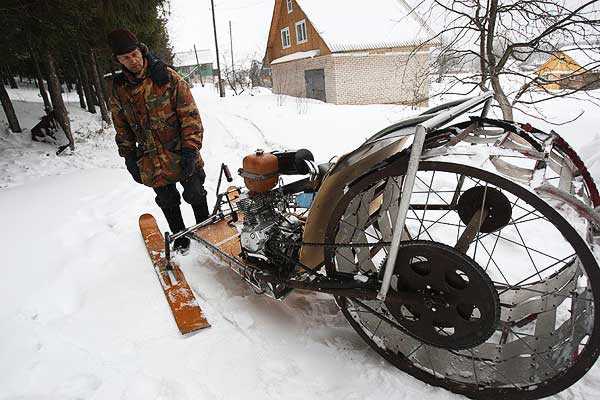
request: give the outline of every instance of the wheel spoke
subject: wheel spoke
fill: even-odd
[[[430,228],[431,228],[442,219],[448,215],[452,210],[448,210],[440,217],[437,220],[433,221],[423,221],[426,222],[431,222],[431,224],[425,229],[423,233],[428,233]],[[419,239],[420,235],[419,233],[415,239],[415,240]],[[433,240],[429,234],[428,234],[431,239],[432,240]]]
[[[420,223],[419,232],[424,224],[424,221],[419,218],[415,210],[410,207],[409,210],[414,214],[416,221],[417,219]],[[433,241],[434,240],[431,236],[427,230],[426,229],[424,233],[427,233],[429,239]],[[418,237],[418,236],[414,238],[417,239]],[[407,218],[408,220],[408,217]]]
[[[518,284],[519,285],[523,283],[536,276],[538,274],[536,271],[536,273],[525,278],[513,285],[509,285],[511,286],[498,294],[501,295],[507,291],[508,290],[520,289],[519,288]],[[576,252],[546,267],[539,271],[540,274],[562,262],[566,264],[569,264],[564,260],[570,259],[575,256],[576,256]]]
[[[492,262],[502,277],[505,281],[507,285],[511,285],[510,284],[504,273],[497,263],[493,259],[491,254],[487,249],[483,243],[482,242],[482,247],[487,254],[488,254],[489,258]],[[489,266],[489,262],[488,260],[488,264]],[[487,270],[487,266],[486,269],[484,270]]]
[[[541,280],[542,278],[533,259],[533,258],[529,249],[526,245],[523,237],[521,234],[519,229],[518,226],[514,225],[519,236],[523,244],[523,246],[526,250],[530,260],[536,272],[540,279]]]
[[[558,258],[541,251],[517,242],[506,237],[498,234],[499,237],[504,240],[511,243],[524,248],[530,251],[534,252],[552,259],[557,261],[561,260]],[[496,235],[496,232],[491,234]],[[542,271],[537,271],[540,272]]]
[[[431,186],[433,182],[435,175],[435,171],[432,175],[431,181],[430,185],[426,185],[429,189],[427,193],[425,204],[425,206],[423,210],[423,218],[425,218],[425,215],[427,211],[427,207],[429,203],[429,200],[431,192]],[[418,235],[417,233],[417,238],[419,238],[421,233],[421,230],[423,226],[423,223],[419,228]],[[418,176],[417,175],[417,179],[423,182]]]
[[[416,179],[420,181],[422,183],[429,189],[427,193],[429,194],[432,193],[437,197],[446,205],[450,205],[443,197],[439,195],[440,192],[433,190],[432,186],[435,175],[435,172],[433,172],[431,182],[429,185],[426,183],[417,175]]]
[[[371,237],[372,239],[379,240],[379,238],[370,234],[363,229],[358,227],[355,225],[348,222],[344,220],[339,221],[355,229],[356,230],[363,232],[365,235]],[[350,236],[353,237],[354,235]]]

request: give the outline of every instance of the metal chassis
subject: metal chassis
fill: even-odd
[[[282,284],[291,289],[299,289],[329,294],[336,296],[350,297],[365,300],[372,300],[377,298],[379,284],[377,279],[369,279],[363,282],[355,279],[353,274],[343,274],[339,273],[333,278],[319,274],[308,269],[304,269],[295,276],[299,279],[285,279],[269,274],[262,270],[246,264],[224,252],[214,245],[193,233],[194,230],[233,216],[237,212],[224,213],[220,211],[202,223],[190,228],[177,236],[187,235],[191,239],[205,246],[209,251],[222,260],[238,275],[248,283],[256,292],[271,295],[264,288],[258,285],[258,281],[275,285]],[[402,304],[418,303],[422,301],[421,296],[408,292],[394,292],[394,296],[388,296],[386,301],[397,301]],[[286,291],[285,295],[279,296],[275,295],[270,297],[282,300],[290,291]],[[297,266],[302,268],[302,264]]]
[[[304,270],[311,271],[313,282],[280,279],[272,276],[260,276],[264,282],[282,283],[289,287],[328,293],[334,295],[370,299],[375,298],[384,302],[387,298],[399,247],[402,237],[417,172],[421,160],[437,155],[438,151],[423,152],[426,137],[428,133],[441,127],[458,116],[482,104],[481,119],[485,119],[493,99],[493,92],[486,92],[478,96],[462,101],[457,101],[447,104],[448,109],[441,108],[436,109],[431,118],[419,123],[416,127],[408,164],[405,189],[400,202],[398,215],[395,222],[389,256],[385,265],[382,284],[377,291],[375,282],[366,282],[369,284],[360,284],[356,280],[353,288],[348,287],[349,283],[346,279],[338,280],[331,280],[315,273],[308,267]],[[195,230],[214,223],[227,217],[231,217],[233,221],[237,221],[237,210],[229,198],[230,191],[218,194],[213,214],[205,221],[176,234],[165,234],[166,259],[170,261],[170,244],[179,237],[186,236],[202,244],[225,260],[236,273],[245,278],[255,289],[263,291],[248,276],[247,270],[251,268],[260,275],[260,271],[244,264],[221,251],[210,243],[192,234]],[[593,208],[576,199],[573,195],[562,189],[565,185],[561,183],[561,189],[543,186],[534,190],[540,195],[557,199],[568,203],[597,227],[600,227],[600,218]],[[449,144],[455,144],[460,140],[470,141],[466,136],[477,129],[472,126],[467,128]],[[230,183],[232,178],[226,165],[222,164],[218,184],[217,193],[224,174]],[[510,133],[505,133],[499,141],[495,138],[485,139],[503,145],[508,139]],[[406,301],[409,293],[399,294]],[[229,209],[226,213],[222,208],[226,204]],[[544,158],[543,155],[536,154],[534,158]],[[492,155],[492,162],[497,161]],[[374,289],[378,294],[373,296]],[[506,147],[511,148],[509,143]]]

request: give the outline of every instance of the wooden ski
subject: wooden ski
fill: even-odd
[[[164,292],[167,301],[170,307],[176,323],[181,333],[186,334],[210,326],[201,309],[179,266],[171,260],[171,269],[167,268],[167,263],[165,257],[164,237],[159,229],[155,219],[151,214],[142,214],[139,219],[139,224],[142,236]]]

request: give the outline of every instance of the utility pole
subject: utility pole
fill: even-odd
[[[235,77],[234,58],[233,48],[232,33],[232,24],[230,19],[229,23],[230,37],[230,42],[231,54],[232,70],[233,80],[235,83]]]
[[[202,87],[204,87],[204,84],[202,76],[202,71],[199,62],[196,47],[195,43],[194,46],[194,51],[197,64],[197,71],[198,71]]]
[[[214,0],[211,0],[212,14],[213,22],[214,34],[216,53],[217,62],[218,76],[218,82],[220,97],[225,97],[225,95],[223,85],[221,78],[221,70],[220,66],[219,53],[217,36],[216,21],[215,17]]]

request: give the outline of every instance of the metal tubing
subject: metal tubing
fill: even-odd
[[[490,97],[485,103],[482,111],[481,116],[482,118],[486,118],[489,112],[489,111],[493,98]]]
[[[192,226],[183,231],[179,232],[175,234],[169,235],[169,244],[177,239],[190,233],[197,229],[201,228],[219,220],[225,216],[221,214],[215,214],[210,217],[202,222]]]
[[[493,92],[486,92],[482,94],[464,102],[421,123],[427,130],[439,128],[446,123],[452,120],[458,116],[464,113],[493,97]]]
[[[424,144],[427,131],[423,125],[417,125],[414,140],[411,148],[411,152],[407,171],[405,177],[406,178],[396,221],[390,250],[385,269],[382,285],[377,296],[378,300],[384,301],[390,286],[399,247],[403,230],[404,232],[405,222],[409,207],[420,159]]]

